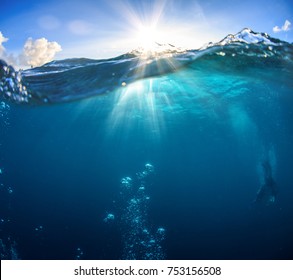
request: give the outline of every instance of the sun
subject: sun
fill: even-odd
[[[165,43],[164,40],[165,40],[163,32],[159,30],[157,26],[153,25],[148,26],[144,25],[142,25],[138,28],[137,33],[137,45],[145,51],[151,52],[155,50],[158,46],[158,44]]]

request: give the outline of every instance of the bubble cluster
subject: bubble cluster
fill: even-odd
[[[6,186],[2,181],[2,176],[4,176],[4,168],[2,167],[0,167],[0,185],[1,197],[3,197],[7,195],[7,194],[10,195],[13,193],[13,189],[9,186]]]
[[[16,242],[10,237],[4,239],[0,239],[0,259],[3,260],[16,260],[20,259],[18,255],[18,253],[16,249]]]
[[[121,180],[122,197],[124,201],[121,216],[122,239],[123,245],[122,259],[165,259],[165,253],[161,244],[165,237],[165,229],[161,227],[154,231],[149,221],[148,212],[150,196],[146,194],[146,190],[149,185],[148,179],[151,174],[154,173],[154,167],[150,163],[146,163],[143,171],[136,173],[136,179],[132,180],[130,177],[126,177]],[[130,186],[131,188],[131,192],[129,192]],[[125,190],[128,193],[125,195]]]
[[[130,189],[132,185],[132,179],[129,177],[125,177],[121,179],[121,186],[126,189]]]
[[[6,216],[1,216],[0,221],[0,230],[1,234],[0,243],[0,260],[6,259],[8,260],[19,259],[18,253],[16,249],[16,243],[9,233],[9,228],[11,228],[10,223],[11,225],[11,219],[9,218],[10,214],[11,205],[11,201],[13,190],[10,186],[6,186],[2,180],[5,175],[5,169],[0,165],[0,195],[2,200],[1,205],[1,215],[6,212]],[[6,128],[9,123],[8,115],[9,109],[10,111],[10,106],[3,101],[0,101],[0,132],[3,128]],[[3,82],[4,80],[2,76],[2,62],[0,59],[0,98],[3,91]],[[11,86],[11,81],[8,79],[7,83]]]
[[[12,194],[13,193],[13,189],[11,187],[7,187],[7,190],[9,194]]]
[[[43,231],[43,226],[40,225],[40,226],[35,227],[35,231],[38,232]]]
[[[11,223],[11,221],[9,217],[5,216],[1,216],[0,221],[0,230],[1,234],[0,243],[0,258],[1,260],[5,259],[9,260],[10,259],[19,259],[18,254],[16,248],[16,244],[12,237],[9,235],[7,228],[9,228]],[[3,199],[3,197],[7,191],[4,187],[3,183],[0,184],[1,188],[1,196]],[[8,202],[7,205],[3,205],[3,203],[1,203],[1,207],[9,208],[10,203]],[[9,201],[10,200],[5,200],[8,201]]]
[[[150,164],[150,163],[147,163],[146,165],[145,163],[145,167],[143,171],[136,173],[136,175],[138,179],[138,180],[142,180],[147,177],[151,174],[154,173],[154,169],[153,165]]]
[[[13,67],[6,64],[6,62],[0,59],[0,95],[9,100],[11,100],[17,103],[28,103],[31,96],[28,92],[26,87],[27,86],[23,85],[21,71],[15,71]]]
[[[9,126],[9,121],[8,114],[10,110],[10,106],[3,101],[1,101],[0,104],[0,111],[1,125],[3,124],[7,126],[8,124]],[[0,96],[1,94],[1,87],[0,89]]]
[[[76,251],[76,254],[75,259],[77,260],[81,260],[83,257],[84,253],[80,247],[78,247]]]
[[[5,113],[6,110],[7,112],[10,108],[10,106],[3,101],[1,101],[0,104],[0,116],[3,117]]]
[[[13,189],[9,186],[5,186],[4,183],[0,182],[0,188],[1,192],[5,192],[6,194],[11,195],[13,193]],[[1,172],[4,172],[2,170],[1,170]],[[1,175],[2,173],[0,173],[0,174]]]

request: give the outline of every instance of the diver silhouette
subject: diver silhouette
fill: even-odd
[[[272,175],[272,168],[270,163],[268,159],[262,162],[262,163],[264,178],[264,182],[258,191],[257,194],[256,198],[254,202],[257,203],[263,202],[267,205],[273,204],[275,201],[277,193],[277,185]]]

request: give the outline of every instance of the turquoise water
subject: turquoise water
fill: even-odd
[[[158,52],[145,54],[138,50],[109,60],[72,59],[52,62],[40,67],[18,72],[1,61],[0,67],[1,87],[1,145],[0,178],[2,198],[1,213],[1,258],[47,259],[292,259],[293,245],[292,238],[293,228],[292,183],[293,139],[292,60],[293,48],[291,44],[246,29],[241,32],[198,50],[181,51],[171,46],[158,46]]]

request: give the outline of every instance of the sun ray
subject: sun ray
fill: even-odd
[[[160,134],[164,131],[165,122],[162,111],[158,108],[165,108],[166,105],[169,109],[172,101],[166,94],[160,91],[160,83],[163,81],[158,77],[166,73],[173,72],[186,63],[176,58],[186,50],[177,48],[168,41],[173,36],[169,35],[173,32],[163,24],[166,1],[157,1],[150,11],[150,6],[144,9],[138,10],[125,1],[121,7],[121,13],[125,16],[131,27],[131,31],[127,30],[127,34],[132,34],[137,47],[130,54],[135,55],[132,59],[132,64],[128,72],[122,78],[121,83],[121,87],[116,96],[116,104],[109,118],[109,123],[110,133],[120,131],[121,127],[126,127],[124,123],[142,123],[153,131],[154,135],[160,138]],[[147,112],[148,119],[141,119],[143,112]],[[126,130],[121,135],[128,134]],[[156,78],[151,77],[156,76]]]

